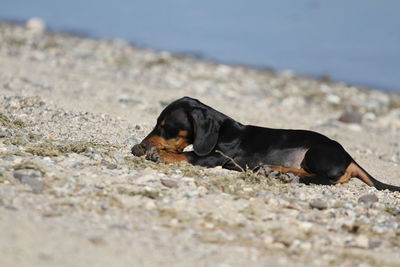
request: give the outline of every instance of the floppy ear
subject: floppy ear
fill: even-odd
[[[191,114],[192,116],[194,127],[194,134],[193,149],[195,153],[199,156],[203,156],[209,154],[215,147],[217,143],[218,139],[220,124],[216,119],[211,116],[210,112],[204,109],[194,109]]]

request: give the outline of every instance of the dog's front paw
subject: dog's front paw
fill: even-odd
[[[153,147],[154,148],[149,149],[146,153],[146,159],[149,160],[154,161],[152,162],[160,163],[161,161],[161,157],[158,153],[158,150],[157,149]]]

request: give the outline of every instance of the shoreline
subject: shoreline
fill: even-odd
[[[295,76],[327,83],[339,83],[349,87],[355,87],[366,90],[377,90],[389,94],[400,95],[400,91],[396,91],[395,89],[385,88],[377,86],[360,83],[355,83],[332,79],[330,74],[328,73],[320,75],[305,74],[297,73],[289,68],[281,70],[278,70],[270,66],[261,66],[231,62],[227,62],[216,60],[212,58],[208,58],[200,53],[195,52],[171,52],[160,49],[143,46],[137,44],[133,41],[127,41],[123,39],[115,38],[105,38],[97,37],[85,31],[76,30],[72,29],[56,30],[46,26],[46,33],[49,34],[63,35],[67,37],[80,38],[94,40],[101,42],[104,41],[120,40],[137,49],[149,50],[155,53],[167,53],[175,57],[180,58],[185,57],[205,62],[226,65],[235,68],[234,67],[251,69],[262,72],[265,71],[278,75],[282,73],[289,72],[294,76]],[[11,26],[17,26],[24,27],[28,21],[20,20],[16,20],[6,19],[0,21],[0,24],[3,24]]]
[[[266,266],[296,266],[361,265],[378,266],[399,264],[400,192],[377,191],[353,179],[349,184],[334,186],[302,185],[294,175],[274,172],[265,177],[215,168],[209,169],[187,165],[170,165],[156,164],[131,155],[130,148],[139,142],[152,128],[159,113],[171,101],[185,95],[192,96],[243,123],[276,128],[292,128],[318,131],[340,142],[366,171],[382,182],[399,185],[400,147],[400,95],[300,77],[287,72],[277,73],[227,65],[135,47],[118,40],[97,40],[29,30],[21,26],[0,24],[0,219],[0,264],[7,266],[130,266],[134,265],[153,266]]]

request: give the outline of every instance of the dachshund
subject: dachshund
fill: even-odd
[[[145,137],[141,143],[133,146],[131,152],[138,157],[146,154],[146,158],[156,162],[169,163],[185,162],[206,167],[212,167],[221,166],[226,169],[237,170],[250,169],[255,170],[266,165],[273,170],[277,170],[281,172],[290,172],[300,177],[300,181],[307,184],[322,184],[326,185],[347,183],[352,177],[357,177],[369,186],[373,186],[379,190],[400,191],[399,187],[380,182],[367,173],[345,150],[339,143],[317,132],[306,130],[274,129],[242,124],[193,98],[183,97],[169,104],[161,113],[153,130]],[[189,144],[193,144],[193,151],[183,151]]]

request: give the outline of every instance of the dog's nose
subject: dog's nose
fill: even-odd
[[[148,147],[147,144],[143,141],[139,144],[145,151],[149,148]]]
[[[145,145],[141,143],[142,144],[137,144],[132,147],[131,150],[132,154],[136,156],[143,156],[146,152],[146,147]]]

